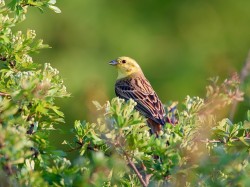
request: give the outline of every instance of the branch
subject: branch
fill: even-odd
[[[2,92],[0,92],[0,96],[10,96],[10,94]]]
[[[210,140],[206,139],[208,140],[200,140],[200,142],[205,143],[227,143],[222,140]],[[234,138],[229,140],[233,141],[231,142],[240,141],[240,139],[238,138]],[[244,137],[244,140],[246,140],[250,141],[250,137]]]
[[[151,176],[154,174],[147,174],[145,177],[145,182],[148,186]]]
[[[135,170],[134,171],[138,177],[143,187],[147,187],[148,185],[149,184],[145,182],[142,176],[138,170],[135,165],[130,159],[126,153],[125,152],[126,159],[127,157],[128,165],[133,169],[131,170]]]
[[[149,182],[149,179],[146,178],[146,181],[144,180],[141,174],[138,170],[135,165],[131,160],[125,150],[123,150],[123,146],[119,143],[121,142],[118,142],[117,145],[122,149],[125,156],[128,162],[128,164],[135,173],[139,179],[143,187],[147,187]]]
[[[68,150],[65,151],[67,152],[71,152],[81,149],[83,147],[84,143],[77,141],[76,142],[79,146],[74,147],[69,144],[68,145],[72,148]],[[101,150],[94,146],[88,145],[87,147],[87,151],[88,150],[96,152],[101,151]],[[103,150],[104,155],[109,157],[113,154],[112,153],[104,152]]]
[[[250,49],[248,55],[248,56],[244,65],[242,69],[241,68],[240,79],[240,84],[242,85],[244,82],[247,76],[249,75],[250,71]],[[236,111],[239,101],[235,100],[232,105],[232,107],[230,111],[229,118],[232,121],[236,112]]]

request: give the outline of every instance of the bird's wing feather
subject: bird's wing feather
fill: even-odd
[[[115,90],[117,96],[126,100],[132,99],[136,101],[137,103],[136,107],[134,107],[146,117],[151,119],[157,123],[164,125],[165,123],[164,115],[165,117],[165,111],[163,106],[157,95],[145,77],[137,76],[139,77],[135,77],[118,80],[116,83]]]

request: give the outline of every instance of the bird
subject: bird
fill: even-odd
[[[109,62],[110,65],[115,66],[118,71],[118,76],[115,85],[115,93],[117,97],[127,100],[132,99],[138,104],[135,107],[136,110],[147,119],[147,123],[150,128],[151,133],[156,135],[158,137],[161,131],[162,127],[166,122],[165,118],[166,114],[164,107],[158,96],[145,76],[141,68],[137,62],[133,59],[129,57],[123,56]]]

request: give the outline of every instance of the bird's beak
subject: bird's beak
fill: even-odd
[[[109,62],[109,65],[113,65],[114,66],[118,64],[119,63],[115,60],[113,60]]]

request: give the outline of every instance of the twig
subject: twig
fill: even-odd
[[[126,153],[125,154],[125,155],[127,159],[129,165],[134,171],[138,177],[143,187],[147,187],[148,185],[149,184],[145,182],[142,176],[138,170],[135,165],[130,159]]]
[[[0,96],[10,96],[10,94],[2,92],[0,92]]]
[[[70,147],[73,147],[70,149],[65,151],[68,152],[73,152],[73,151],[81,149],[83,147],[84,143],[82,143],[78,141],[76,143],[80,146],[74,147],[70,145]],[[100,151],[101,150],[95,147],[90,146],[92,145],[88,145],[87,147],[87,151],[88,150],[96,152]],[[110,153],[104,152],[104,155],[110,157],[112,153]]]
[[[244,82],[247,76],[249,75],[250,71],[250,49],[248,55],[248,56],[244,65],[242,69],[241,68],[240,79],[240,84],[242,85]],[[231,120],[233,120],[234,116],[236,112],[239,101],[235,100],[232,105],[232,107],[230,111],[229,118]]]
[[[123,150],[123,152],[128,162],[128,164],[135,173],[139,179],[143,187],[147,187],[149,182],[146,182],[143,178],[143,177],[139,171],[138,170],[134,163],[133,163],[126,152],[126,151]],[[117,145],[121,147],[122,149],[123,147],[120,143],[119,141],[117,144]],[[147,181],[147,178],[146,179]]]
[[[151,176],[154,174],[146,174],[145,178],[145,182],[148,186]]]
[[[226,143],[222,140],[210,140],[206,139],[208,140],[200,140],[200,142],[205,143]],[[238,138],[234,138],[229,140],[233,141],[231,142],[240,141],[240,139]],[[244,140],[248,140],[249,142],[250,138],[250,137],[244,137]]]

